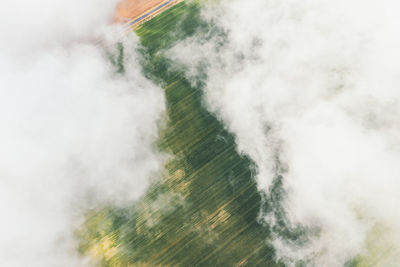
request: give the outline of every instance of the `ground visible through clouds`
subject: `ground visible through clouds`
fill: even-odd
[[[238,153],[234,138],[215,117],[204,107],[202,85],[193,85],[185,77],[182,71],[174,70],[173,63],[162,53],[177,42],[200,31],[207,31],[209,26],[201,20],[197,2],[180,4],[149,21],[136,30],[141,39],[143,47],[142,52],[146,56],[142,62],[146,75],[161,84],[165,90],[168,120],[162,129],[158,145],[161,150],[171,155],[161,179],[153,184],[144,197],[137,203],[124,209],[108,207],[87,214],[86,230],[82,230],[82,243],[81,250],[91,255],[96,255],[105,266],[125,266],[129,265],[160,266],[168,265],[177,266],[255,266],[260,265],[281,266],[274,258],[274,250],[268,242],[270,230],[268,226],[263,226],[257,219],[261,209],[271,210],[258,191],[255,180],[256,168],[249,158]],[[275,197],[280,198],[279,178],[277,178]]]
[[[399,161],[400,157],[400,79],[400,21],[397,1],[331,0],[190,0],[169,2],[129,31],[120,23],[138,16],[166,1],[56,0],[19,1],[5,0],[0,3],[0,207],[2,218],[0,225],[0,265],[9,267],[98,266],[120,267],[147,266],[259,266],[396,267],[400,265]]]

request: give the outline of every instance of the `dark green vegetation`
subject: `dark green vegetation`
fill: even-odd
[[[202,101],[202,86],[201,82],[194,86],[187,80],[182,72],[173,68],[173,63],[164,56],[163,52],[185,38],[201,32],[209,31],[208,25],[201,20],[199,14],[199,5],[195,2],[184,2],[165,12],[144,24],[136,30],[141,39],[142,45],[141,49],[143,70],[146,75],[165,89],[168,120],[166,125],[161,131],[158,146],[161,150],[172,155],[165,167],[165,173],[161,174],[162,178],[151,186],[145,196],[131,207],[124,208],[106,207],[89,212],[85,226],[80,232],[82,253],[89,254],[98,259],[102,266],[284,266],[276,262],[273,248],[268,243],[271,231],[280,232],[292,239],[297,239],[296,232],[285,232],[284,217],[278,204],[282,197],[280,176],[276,181],[270,196],[259,194],[255,181],[256,167],[250,159],[237,153],[234,137],[213,114],[207,111]],[[257,219],[261,210],[265,212],[273,212],[277,214],[278,224],[276,229],[260,224]],[[116,58],[118,72],[124,72],[121,58]],[[275,205],[269,205],[267,200],[273,201]]]

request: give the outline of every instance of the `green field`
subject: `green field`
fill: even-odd
[[[81,242],[80,251],[99,260],[101,266],[285,266],[276,261],[274,249],[269,243],[271,231],[293,240],[297,239],[302,231],[298,230],[289,231],[285,226],[285,216],[279,205],[282,197],[281,178],[278,174],[270,194],[262,195],[257,189],[255,178],[257,167],[249,158],[238,153],[234,137],[214,115],[207,110],[202,99],[202,81],[195,86],[186,79],[184,73],[174,68],[174,63],[165,56],[164,52],[178,42],[190,36],[209,31],[210,25],[201,20],[199,12],[200,6],[196,1],[181,3],[135,29],[141,40],[141,62],[144,74],[165,89],[168,120],[160,130],[160,135],[157,145],[160,151],[172,155],[158,181],[154,182],[145,195],[134,205],[126,208],[104,207],[88,212],[85,227],[78,232]],[[259,223],[258,217],[261,211],[275,213],[278,222],[274,228]],[[121,57],[116,62],[119,72],[124,72]],[[120,45],[121,56],[124,48]]]

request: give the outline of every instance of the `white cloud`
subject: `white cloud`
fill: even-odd
[[[157,122],[164,109],[163,91],[143,77],[135,52],[138,40],[133,34],[124,34],[120,26],[110,26],[116,1],[48,1],[6,1],[0,3],[0,207],[1,216],[0,229],[0,266],[77,266],[89,264],[77,256],[73,232],[80,219],[80,212],[94,203],[111,202],[119,204],[136,199],[145,189],[152,175],[160,168],[163,159],[154,151],[153,143],[157,137]],[[125,46],[125,75],[118,75],[104,52],[104,46],[112,50],[117,39]]]
[[[396,206],[400,203],[399,187],[400,133],[399,117],[400,113],[400,65],[400,29],[400,19],[396,12],[399,6],[397,1],[360,1],[272,0],[236,1],[223,1],[220,8],[210,8],[204,12],[205,18],[214,20],[229,35],[224,47],[218,46],[217,37],[206,43],[199,43],[197,37],[188,40],[171,51],[171,56],[191,66],[191,76],[198,62],[204,61],[208,64],[206,98],[210,108],[218,114],[237,137],[238,148],[255,160],[259,168],[258,180],[260,189],[268,190],[274,177],[274,156],[278,155],[289,170],[284,175],[284,185],[288,195],[285,206],[291,222],[320,227],[322,233],[309,244],[301,248],[293,248],[281,240],[276,240],[276,247],[282,256],[291,256],[295,258],[313,258],[315,266],[343,266],[346,260],[369,249],[367,243],[373,225],[382,224],[392,230],[382,234],[381,238],[389,237],[395,245],[400,241],[400,215]],[[394,267],[400,260],[398,247],[379,247],[374,249],[379,256],[379,251],[389,251],[385,256]],[[378,266],[382,261],[375,259]]]

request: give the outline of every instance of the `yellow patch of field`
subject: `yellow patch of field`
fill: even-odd
[[[104,236],[98,243],[94,243],[88,251],[90,256],[95,260],[102,259],[108,260],[115,256],[118,250],[118,247],[112,239],[108,236]]]

